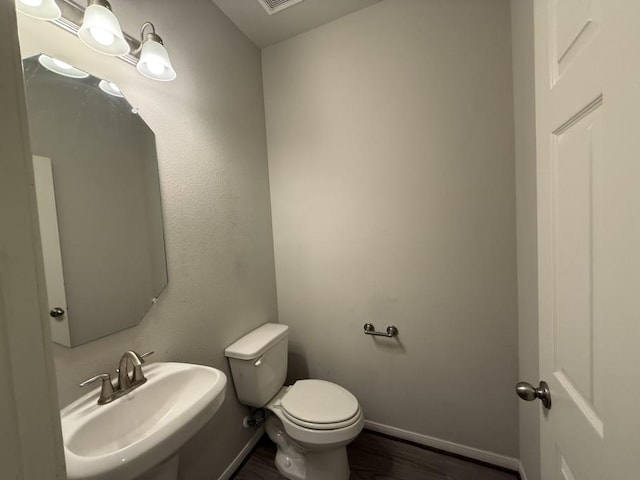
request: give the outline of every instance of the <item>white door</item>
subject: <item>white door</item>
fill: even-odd
[[[68,310],[67,306],[63,270],[57,214],[54,183],[51,160],[46,157],[33,155],[34,181],[44,267],[44,272],[52,337],[52,341],[71,348]]]
[[[540,376],[550,385],[552,409],[542,409],[541,426],[542,480],[640,480],[640,0],[534,0],[535,8],[539,274]]]

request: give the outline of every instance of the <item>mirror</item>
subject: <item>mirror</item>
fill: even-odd
[[[28,117],[36,183],[36,189],[53,338],[56,343],[71,347],[102,337],[138,324],[167,284],[167,275],[155,138],[152,131],[115,85],[80,71],[74,72],[70,66],[45,55],[37,55],[23,60]]]

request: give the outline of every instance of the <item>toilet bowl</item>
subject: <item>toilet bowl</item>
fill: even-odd
[[[348,479],[350,473],[345,446],[358,436],[364,425],[364,417],[355,397],[338,385],[320,380],[302,380],[289,387],[283,387],[265,407],[269,413],[266,424],[266,430],[271,440],[279,446],[276,458],[276,467],[285,477],[293,480]]]
[[[291,480],[348,480],[350,471],[347,458],[346,445],[355,439],[364,426],[364,417],[356,397],[343,387],[328,381],[312,379],[300,380],[289,386],[284,386],[287,366],[287,345],[288,327],[280,324],[265,324],[241,338],[225,350],[225,355],[229,358],[234,384],[239,400],[246,405],[263,408],[268,412],[265,426],[267,434],[277,446],[276,465],[281,474]]]

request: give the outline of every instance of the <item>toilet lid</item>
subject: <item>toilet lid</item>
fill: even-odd
[[[359,413],[359,405],[356,397],[343,387],[327,381],[309,379],[297,381],[288,391],[281,401],[281,407],[286,416],[295,422],[305,425],[311,424],[315,425],[322,424],[326,426],[346,423]]]

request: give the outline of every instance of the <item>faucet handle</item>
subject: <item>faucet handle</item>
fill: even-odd
[[[79,384],[80,387],[84,387],[88,385],[93,383],[98,380],[102,380],[101,390],[100,395],[98,400],[98,404],[102,405],[111,402],[113,399],[114,394],[114,390],[110,375],[109,373],[102,373],[86,380]]]
[[[145,359],[144,358],[151,355],[155,353],[153,350],[139,355],[139,356],[143,363],[144,363],[144,360],[141,359]]]

